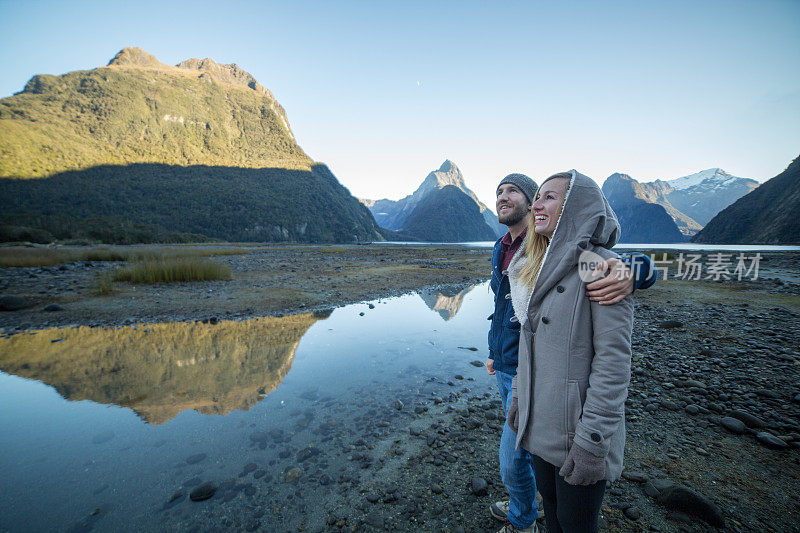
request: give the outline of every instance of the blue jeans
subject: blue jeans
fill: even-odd
[[[533,455],[521,447],[516,447],[516,433],[504,422],[499,451],[499,457],[502,480],[509,494],[510,502],[507,518],[513,526],[519,529],[531,527],[538,517],[538,510],[535,497],[537,491],[533,467]],[[512,399],[512,390],[511,383],[514,376],[497,370],[495,373],[504,411],[506,415]]]

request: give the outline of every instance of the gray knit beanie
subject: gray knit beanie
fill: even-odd
[[[513,173],[508,175],[502,180],[498,186],[498,190],[501,185],[508,183],[512,184],[519,188],[525,195],[530,203],[533,203],[538,186],[531,178],[523,174],[517,173]]]

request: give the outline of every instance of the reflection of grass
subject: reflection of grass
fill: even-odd
[[[128,281],[134,283],[159,283],[222,280],[227,280],[231,279],[230,267],[198,258],[188,257],[169,257],[153,260],[147,260],[139,262],[131,266],[117,271],[114,275],[114,281]]]
[[[0,267],[34,267],[49,266],[64,263],[83,261],[155,261],[179,257],[192,257],[234,255],[241,255],[251,252],[240,248],[217,249],[213,248],[190,248],[180,247],[176,248],[132,249],[117,247],[100,247],[84,249],[37,248],[19,247],[1,247],[0,252]]]

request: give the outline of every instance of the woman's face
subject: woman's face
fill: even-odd
[[[565,178],[555,178],[545,182],[538,191],[536,199],[533,204],[533,216],[535,232],[544,236],[550,239],[554,233],[557,222],[561,213],[567,188],[568,180]]]

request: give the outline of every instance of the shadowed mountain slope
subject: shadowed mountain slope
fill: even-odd
[[[0,221],[8,228],[36,228],[58,239],[79,238],[117,243],[182,241],[176,232],[232,241],[281,242],[349,242],[383,240],[369,212],[336,179],[325,165],[313,165],[310,171],[275,168],[251,168],[136,164],[125,166],[101,166],[33,180],[0,179]]]
[[[798,157],[781,173],[766,182],[719,213],[693,238],[691,242],[704,243],[737,244],[800,244],[800,157]]]
[[[466,194],[455,186],[449,185],[443,188],[432,191],[417,205],[408,216],[404,225],[403,232],[425,241],[439,242],[489,241],[495,239],[495,232],[487,226],[477,204]]]
[[[607,178],[603,184],[602,189],[619,220],[621,227],[621,242],[636,243],[665,243],[682,242],[687,240],[672,215],[676,210],[669,210],[660,202],[662,193],[659,189],[648,184],[641,184],[627,175],[616,173]],[[699,229],[699,225],[687,218],[691,223],[684,224],[684,231],[690,225],[694,230]]]

